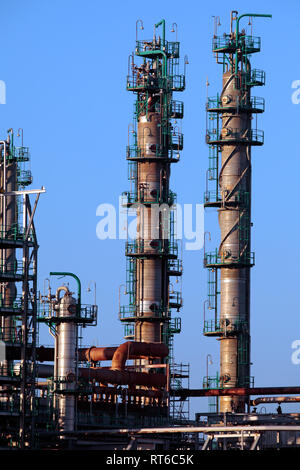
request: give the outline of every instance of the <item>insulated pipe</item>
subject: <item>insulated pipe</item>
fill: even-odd
[[[124,370],[127,359],[132,358],[150,358],[148,357],[157,358],[162,358],[167,356],[169,352],[168,348],[165,344],[161,343],[129,342],[124,343],[118,347],[113,356],[111,369],[120,371]]]
[[[78,352],[78,360],[81,361],[95,362],[112,360],[114,354],[117,349],[117,347],[99,347],[91,346],[90,348],[86,349],[79,349]]]
[[[279,403],[288,402],[300,402],[300,396],[292,397],[286,396],[283,396],[279,397],[263,397],[257,398],[251,402],[252,406],[255,406],[262,403],[265,404]]]
[[[91,362],[106,361],[112,360],[113,355],[117,348],[118,347],[98,347],[92,346],[89,348],[78,349],[78,361],[81,362],[87,361]],[[36,356],[38,361],[43,362],[52,362],[56,359],[54,358],[55,352],[54,348],[41,346],[36,349]],[[7,346],[6,351],[6,358],[11,359],[17,360],[21,358],[20,348],[16,346]],[[28,349],[28,354],[32,353],[30,346]]]
[[[134,372],[114,370],[110,370],[99,368],[79,368],[78,373],[79,377],[89,380],[94,380],[103,383],[109,383],[115,385],[138,385],[157,388],[166,387],[167,379],[164,374],[151,374],[139,372]],[[48,378],[53,376],[53,366],[49,365],[39,365],[37,375],[40,378]]]
[[[78,350],[78,361],[81,362],[86,361],[91,362],[108,361],[113,359],[115,353],[118,352],[114,360],[115,364],[114,369],[123,370],[127,359],[135,359],[153,357],[166,357],[168,354],[168,347],[161,343],[126,342],[118,347],[98,347],[92,346],[89,348],[83,348]],[[47,361],[54,361],[54,349],[42,346],[37,349],[37,359],[42,362]],[[18,348],[10,347],[7,352],[10,358],[19,359]],[[119,368],[119,360],[121,360],[121,364]]]

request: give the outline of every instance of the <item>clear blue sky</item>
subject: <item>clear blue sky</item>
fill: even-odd
[[[209,94],[214,96],[221,88],[221,68],[215,63],[211,49],[213,26],[212,15],[220,15],[222,25],[219,32],[228,31],[230,10],[273,14],[273,20],[254,19],[254,34],[262,37],[262,52],[253,56],[253,66],[266,70],[267,86],[253,91],[255,95],[266,97],[266,113],[259,119],[258,128],[265,130],[265,146],[253,149],[253,249],[256,253],[256,265],[252,270],[252,371],[257,386],[299,385],[299,367],[291,363],[291,342],[300,338],[299,323],[299,218],[298,211],[300,162],[299,155],[299,127],[300,105],[293,105],[291,83],[300,78],[299,61],[299,21],[300,5],[298,1],[263,1],[210,2],[167,0],[163,2],[73,0],[12,0],[1,3],[1,56],[0,79],[7,83],[7,105],[0,105],[0,129],[2,138],[9,127],[24,129],[24,144],[30,146],[35,188],[46,186],[47,194],[41,196],[36,221],[40,246],[39,259],[39,286],[43,290],[43,282],[51,270],[65,270],[74,272],[82,279],[85,302],[91,302],[93,297],[85,292],[90,280],[96,280],[100,307],[100,320],[97,327],[86,329],[84,343],[101,345],[118,344],[123,341],[123,328],[118,319],[118,286],[125,281],[124,240],[99,241],[96,237],[96,207],[103,202],[117,204],[119,194],[128,188],[125,152],[128,124],[132,121],[133,95],[126,91],[127,57],[134,47],[136,19],[141,18],[145,25],[144,37],[151,37],[154,23],[165,17],[168,32],[173,22],[178,23],[178,38],[181,42],[181,52],[189,57],[186,92],[177,96],[185,102],[183,126],[185,147],[180,162],[172,168],[171,185],[181,203],[202,203],[208,159],[208,149],[205,143],[205,122],[206,76],[210,81]],[[207,277],[202,265],[203,255],[202,251],[184,253],[182,333],[175,338],[176,361],[191,362],[191,387],[201,387],[205,371],[206,353],[212,354],[214,363],[209,369],[212,376],[218,368],[218,341],[202,337],[203,305],[207,291]],[[212,232],[211,250],[218,244],[217,212],[206,217],[206,229]],[[206,399],[193,401],[192,411],[206,409]],[[46,331],[42,333],[42,342],[50,344],[50,337]],[[293,410],[299,410],[299,405],[291,405]]]

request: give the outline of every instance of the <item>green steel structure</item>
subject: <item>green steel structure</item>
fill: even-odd
[[[251,54],[260,52],[261,38],[246,34],[245,30],[239,31],[239,22],[243,17],[270,16],[266,15],[247,14],[239,16],[237,12],[231,12],[231,33],[220,36],[214,35],[212,49],[216,57],[217,63],[223,66],[223,91],[215,97],[206,99],[207,123],[206,141],[209,147],[209,167],[207,173],[204,200],[205,208],[218,208],[221,236],[220,247],[213,252],[204,253],[204,265],[208,270],[208,307],[204,321],[204,335],[218,337],[220,341],[220,374],[215,378],[206,377],[204,387],[209,388],[237,387],[250,386],[253,380],[250,374],[250,269],[254,264],[255,258],[251,248],[251,147],[264,145],[264,132],[253,127],[253,118],[264,112],[265,103],[263,98],[250,96],[253,86],[261,86],[265,84],[265,75],[263,71],[251,68],[250,61]],[[222,397],[220,411],[243,411],[247,402],[243,399]]]
[[[33,220],[40,193],[45,190],[26,190],[26,186],[30,185],[32,181],[31,172],[26,167],[30,159],[29,149],[23,146],[15,147],[13,130],[9,129],[7,140],[0,142],[1,192],[0,228],[0,246],[1,254],[0,277],[1,288],[0,295],[0,340],[5,344],[5,358],[1,358],[0,380],[1,386],[0,408],[1,436],[2,442],[16,448],[35,447],[35,406],[36,362],[35,358],[37,331],[36,325],[37,303],[37,258],[38,246],[35,228]],[[30,192],[37,193],[35,204],[32,209],[29,196]]]

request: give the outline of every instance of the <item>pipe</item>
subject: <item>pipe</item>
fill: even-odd
[[[118,395],[123,396],[125,395],[131,397],[144,397],[156,399],[161,399],[165,396],[163,390],[135,389],[128,391],[128,389],[120,389],[113,387],[97,386],[93,386],[92,393],[102,395],[106,394],[107,395]],[[36,387],[41,390],[48,389],[48,382],[38,382]],[[15,391],[11,389],[10,393],[14,393]]]
[[[278,397],[263,397],[257,398],[251,402],[252,406],[255,406],[262,403],[267,404],[275,403],[292,402],[300,402],[300,396],[293,397],[285,396],[282,396]]]
[[[128,342],[131,345],[127,354],[125,362],[129,359],[135,359],[151,357],[164,357],[168,355],[168,348],[164,344],[156,343],[150,343]],[[80,362],[89,361],[87,362],[109,361],[113,359],[114,353],[121,347],[98,347],[92,346],[89,348],[82,348],[78,350],[78,361]],[[36,348],[37,360],[41,362],[52,362],[54,359],[54,348],[41,346]],[[6,351],[7,357],[16,360],[20,359],[20,348],[12,346],[7,346]],[[148,345],[152,345],[151,347],[147,348]],[[28,347],[28,351],[32,350]],[[126,346],[120,345],[124,348]]]
[[[59,295],[61,291],[63,291],[68,294],[70,293],[68,287],[64,286],[60,286],[62,287],[58,287],[58,289],[56,291],[56,297],[55,297],[57,302],[61,301],[60,300]]]
[[[272,15],[270,14],[251,14],[246,13],[248,14],[243,14],[239,16],[236,20],[236,27],[235,36],[236,44],[235,63],[235,76],[237,76],[238,68],[238,49],[239,29],[239,23],[242,18],[247,16],[248,17],[259,17],[272,18]]]
[[[236,388],[214,389],[185,389],[171,390],[172,396],[179,396],[183,398],[188,396],[193,397],[221,396],[237,396],[260,395],[274,395],[283,393],[284,394],[300,394],[300,386],[289,386],[287,387],[272,387]]]
[[[86,349],[79,349],[78,352],[78,360],[81,361],[95,362],[112,360],[114,354],[117,349],[117,347],[99,347],[91,346],[90,348]]]
[[[162,38],[163,48],[165,44],[165,20],[163,19],[156,24],[155,25],[155,29],[159,27],[161,24],[162,26]]]
[[[132,358],[132,359],[149,358],[162,358],[167,356],[169,352],[168,348],[165,344],[161,343],[132,342],[128,341],[119,346],[115,352],[112,359],[112,364],[111,369],[120,371],[124,370],[127,359]]]
[[[100,368],[81,368],[79,371],[79,376],[86,379],[93,379],[103,383],[110,383],[116,385],[141,385],[151,387],[162,387],[166,386],[167,380],[166,376],[163,374],[151,374],[139,372],[134,372],[115,370],[104,370]]]
[[[163,374],[153,374],[138,372],[110,370],[99,368],[79,368],[78,372],[78,376],[87,380],[94,380],[103,383],[109,383],[115,385],[139,385],[156,388],[165,387],[167,382],[167,377]],[[39,365],[37,375],[40,378],[48,378],[53,376],[53,366],[49,365]]]
[[[238,431],[247,433],[276,431],[280,432],[285,431],[291,431],[300,432],[300,425],[263,425],[259,426],[247,425],[245,426],[201,426],[197,427],[191,426],[183,426],[143,428],[130,428],[108,429],[80,430],[73,432],[63,433],[70,435],[98,435],[102,434],[106,435],[123,434],[162,434],[185,433],[202,433],[206,434],[227,432],[230,438],[230,432],[236,432]],[[48,436],[57,434],[57,432],[49,432],[45,433],[39,433],[40,436]]]
[[[72,277],[76,280],[78,289],[77,301],[78,309],[78,313],[80,313],[81,307],[81,282],[77,275],[73,274],[75,273],[67,272],[50,272],[50,276],[68,276]]]

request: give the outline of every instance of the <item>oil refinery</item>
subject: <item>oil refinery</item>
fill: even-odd
[[[1,237],[0,352],[0,450],[162,450],[167,451],[230,450],[257,450],[300,446],[300,412],[282,412],[281,403],[300,403],[300,386],[255,387],[251,369],[251,344],[255,343],[256,335],[251,329],[250,275],[256,259],[252,247],[252,181],[257,177],[252,168],[252,154],[263,153],[264,133],[258,126],[258,121],[265,110],[265,99],[255,95],[255,90],[268,86],[265,72],[251,63],[261,50],[261,38],[247,33],[243,27],[244,20],[251,26],[254,18],[263,23],[273,15],[231,11],[228,32],[218,35],[218,16],[212,41],[212,55],[216,60],[215,77],[210,86],[222,85],[213,97],[207,96],[206,109],[201,110],[208,126],[199,131],[206,141],[208,153],[208,171],[199,176],[206,184],[203,202],[206,211],[218,210],[219,246],[213,251],[204,250],[203,263],[207,273],[207,296],[204,300],[204,317],[200,333],[219,344],[219,372],[214,376],[206,375],[201,388],[190,388],[190,376],[199,373],[175,357],[175,337],[184,329],[180,311],[183,306],[184,289],[180,287],[183,275],[182,248],[178,234],[177,195],[181,189],[172,185],[171,169],[189,164],[179,159],[185,144],[180,122],[184,119],[184,103],[177,98],[189,85],[185,75],[189,57],[181,53],[180,42],[168,40],[165,19],[155,24],[152,39],[138,39],[138,28],[144,30],[143,22],[137,19],[134,52],[129,55],[126,88],[134,97],[133,115],[129,119],[126,159],[128,166],[128,187],[122,194],[122,210],[136,217],[136,234],[125,242],[126,271],[124,275],[125,305],[119,291],[119,320],[124,328],[124,338],[116,345],[107,346],[83,345],[85,333],[100,322],[95,290],[95,303],[84,304],[80,271],[55,271],[51,265],[41,293],[38,288],[39,270],[39,227],[35,222],[40,200],[47,197],[47,188],[31,189],[32,179],[29,148],[23,145],[23,130],[10,129],[0,142],[1,173],[0,210]],[[277,412],[256,413],[256,406],[278,404]],[[197,412],[192,415],[189,400],[197,397]],[[212,401],[209,411],[204,410],[207,397]],[[111,317],[111,329],[116,327],[117,319]],[[120,90],[124,84],[121,77],[117,77]],[[47,330],[48,342],[40,333]],[[22,137],[20,146],[16,145],[17,137]],[[74,293],[68,283],[77,287]],[[110,317],[107,311],[100,315]]]

